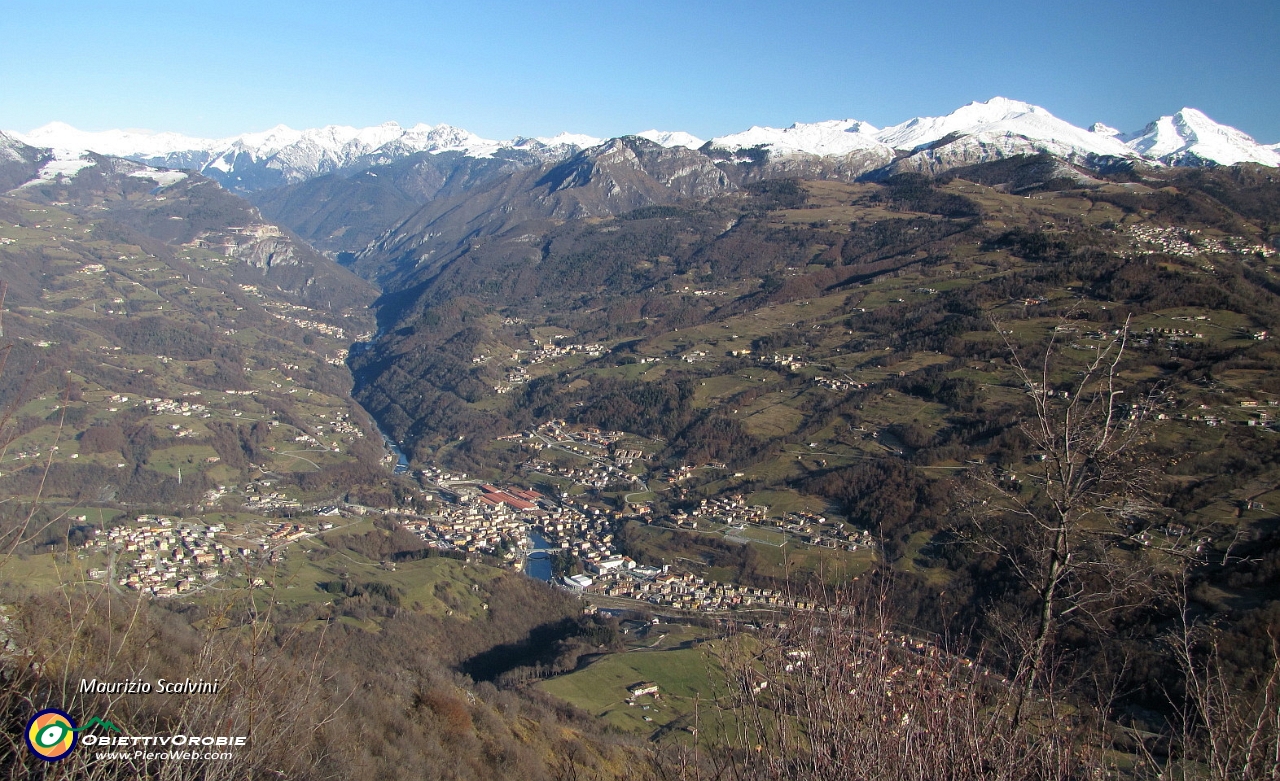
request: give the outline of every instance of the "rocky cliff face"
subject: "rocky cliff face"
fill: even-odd
[[[358,170],[332,173],[285,187],[258,192],[247,197],[261,209],[265,218],[288,226],[320,250],[332,253],[357,252],[432,200],[453,197],[491,181],[533,167],[560,162],[573,153],[572,148],[563,146],[524,150],[502,150],[486,158],[471,157],[458,152],[420,153],[400,159],[391,158]]]
[[[649,205],[690,197],[709,197],[732,187],[730,178],[712,160],[698,152],[682,147],[665,148],[651,141],[633,136],[611,140],[598,147],[584,151],[545,172],[535,181],[536,201],[547,208],[546,216],[557,219],[605,216]]]
[[[851,182],[866,177],[890,164],[895,159],[892,153],[884,149],[868,149],[837,156],[821,156],[801,153],[786,155],[771,155],[761,164],[748,169],[745,173],[746,180],[761,180],[775,178],[829,179]]]
[[[745,177],[742,164],[719,162],[700,152],[682,147],[666,148],[640,137],[619,138],[576,154],[561,163],[522,170],[488,181],[451,197],[438,198],[378,238],[357,256],[354,267],[363,277],[385,281],[444,262],[478,243],[499,237],[526,236],[532,241],[553,225],[569,220],[607,217],[647,206],[667,204],[686,198],[703,198],[738,189]]]
[[[28,145],[0,132],[0,193],[19,186],[37,176],[42,166],[52,158],[50,150],[39,149]]]
[[[1097,171],[1107,171],[1130,166],[1135,162],[1132,158],[1092,153],[1065,145],[1034,141],[1018,135],[1006,133],[947,137],[894,161],[888,167],[876,172],[877,178],[898,173],[913,172],[936,176],[956,168],[984,164],[1019,156],[1032,156],[1047,154],[1064,163]]]

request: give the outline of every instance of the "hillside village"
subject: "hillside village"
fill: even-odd
[[[107,554],[107,567],[89,570],[90,578],[160,598],[194,594],[231,575],[244,575],[256,564],[275,563],[280,546],[334,527],[332,522],[269,524],[247,524],[233,533],[226,524],[184,520],[154,515],[139,515],[133,521],[111,527],[105,534],[97,532],[85,543],[82,553]],[[254,578],[249,585],[263,585],[262,579]]]

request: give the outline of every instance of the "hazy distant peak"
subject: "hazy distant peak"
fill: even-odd
[[[212,148],[224,142],[218,140],[193,137],[171,132],[156,132],[148,130],[127,130],[83,131],[63,122],[51,122],[26,133],[11,133],[19,140],[31,146],[73,152],[95,151],[104,154],[122,156],[141,154],[156,156],[187,150]]]
[[[603,143],[604,139],[597,138],[589,135],[563,132],[555,136],[549,137],[538,137],[534,139],[547,146],[571,146],[583,149],[593,147]]]

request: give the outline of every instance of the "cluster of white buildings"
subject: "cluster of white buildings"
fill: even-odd
[[[586,568],[591,568],[598,562],[619,558],[614,543],[614,519],[604,513],[598,508],[590,508],[583,504],[578,507],[567,501],[562,505],[554,507],[539,517],[534,518],[537,530],[548,542],[576,555]]]
[[[530,532],[537,531],[553,548],[574,553],[588,568],[599,562],[617,558],[613,530],[614,515],[605,514],[600,509],[574,505],[569,499],[558,505],[532,490],[511,487],[501,488],[486,484],[476,489],[462,489],[457,503],[441,505],[433,512],[401,522],[436,549],[499,555],[509,561],[517,559],[518,551],[532,546]]]
[[[761,356],[760,361],[763,365],[775,366],[779,366],[793,372],[798,371],[809,364],[799,356],[791,354],[780,354],[776,353],[768,358]]]
[[[722,524],[734,529],[744,529],[749,525],[780,528],[785,532],[798,536],[807,544],[850,551],[875,547],[875,541],[869,531],[849,527],[842,522],[806,511],[788,513],[780,518],[770,516],[768,507],[761,505],[747,505],[742,495],[701,500],[699,506],[688,511],[678,510],[671,515],[671,522],[678,527],[700,528],[713,524]]]
[[[833,391],[844,392],[856,389],[864,389],[870,386],[868,383],[855,381],[847,378],[839,378],[819,376],[814,378],[813,382],[818,385]]]
[[[301,506],[298,501],[279,491],[270,490],[272,481],[254,481],[245,486],[244,493],[246,508],[253,512],[266,512],[279,510],[296,509]]]
[[[315,316],[315,310],[295,305],[272,302],[264,307],[268,314],[275,318],[283,321],[309,332],[318,333],[331,338],[346,341],[346,332],[344,328],[317,320],[311,318]],[[282,314],[274,309],[306,313],[311,317],[300,317],[295,314]],[[256,286],[240,285],[247,292],[258,293]]]
[[[424,517],[403,522],[405,527],[416,533],[432,547],[443,550],[455,550],[471,553],[501,554],[508,560],[516,558],[513,550],[527,539],[528,525],[519,512],[506,506],[500,507],[477,503],[462,505],[446,505],[438,512]]]
[[[504,381],[494,386],[494,390],[499,394],[504,394],[511,391],[516,386],[529,382],[531,376],[527,370],[521,366],[508,368],[505,375]]]
[[[1242,420],[1235,413],[1230,421],[1223,415],[1210,412],[1177,413],[1171,417],[1180,420],[1188,420],[1211,427],[1226,425],[1232,422],[1253,427],[1268,428],[1272,430],[1280,430],[1280,422],[1275,421],[1271,413],[1262,408],[1264,404],[1271,407],[1280,406],[1280,402],[1274,399],[1263,402],[1253,399],[1238,400],[1238,407],[1245,412],[1246,417]],[[1197,410],[1206,411],[1213,409],[1207,404],[1200,404]]]
[[[643,567],[619,568],[600,574],[594,579],[578,577],[574,588],[611,597],[637,600],[656,605],[691,611],[719,611],[739,609],[815,609],[816,605],[812,601],[791,597],[776,589],[743,586],[709,580],[687,573],[665,572]]]
[[[640,477],[629,473],[620,468],[605,464],[576,467],[569,467],[558,465],[537,457],[533,457],[521,465],[526,471],[564,478],[578,485],[602,490],[612,485],[639,485],[644,482]]]
[[[1189,329],[1177,328],[1153,328],[1147,328],[1145,333],[1152,338],[1164,338],[1172,340],[1176,340],[1192,338],[1199,339],[1205,338],[1203,333],[1196,332]]]
[[[1137,254],[1166,254],[1179,257],[1192,257],[1199,254],[1229,254],[1258,255],[1269,259],[1277,254],[1276,250],[1261,244],[1253,243],[1242,237],[1230,236],[1220,239],[1204,236],[1201,231],[1178,228],[1164,228],[1146,225],[1133,225],[1128,230],[1128,234],[1135,242],[1150,247],[1139,250]]]
[[[118,566],[122,571],[113,574],[98,572],[99,576],[107,575],[116,577],[118,585],[159,597],[170,597],[179,595],[220,577],[234,554],[215,536],[226,531],[224,526],[184,522],[178,523],[168,518],[145,515],[137,517],[135,525],[114,527],[90,544],[115,551],[120,558]]]
[[[590,357],[598,357],[604,354],[605,349],[604,345],[598,343],[582,344],[575,343],[565,344],[556,338],[552,343],[543,344],[535,340],[533,342],[533,349],[523,362],[534,365],[578,354],[585,354]]]
[[[699,506],[689,511],[677,510],[672,515],[672,520],[678,525],[687,525],[697,528],[699,522],[717,522],[730,525],[759,524],[765,523],[768,517],[768,507],[761,505],[747,505],[741,494],[735,496],[701,500]]]
[[[360,427],[351,422],[349,414],[344,412],[336,412],[330,421],[326,413],[321,413],[317,416],[324,422],[316,425],[317,433],[322,433],[326,428],[337,437],[364,438],[364,433]]]
[[[211,416],[205,405],[190,402],[183,400],[155,398],[149,398],[147,402],[148,408],[153,414],[160,415],[167,414],[187,417],[196,416],[203,418],[207,418]]]
[[[526,433],[525,436],[540,435],[548,437],[558,444],[566,445],[575,442],[585,443],[601,447],[608,447],[613,445],[625,436],[625,432],[619,431],[603,431],[595,427],[585,427],[581,429],[570,429],[564,419],[553,419],[538,425],[532,434]],[[587,454],[583,449],[582,453]]]

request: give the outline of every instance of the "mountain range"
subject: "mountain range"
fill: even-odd
[[[882,129],[854,119],[794,124],[786,128],[757,127],[705,141],[685,132],[650,130],[633,134],[667,148],[677,147],[738,155],[751,150],[764,150],[772,157],[861,158],[863,174],[889,165],[933,171],[1008,155],[1047,152],[1068,162],[1092,166],[1139,163],[1158,165],[1230,165],[1247,162],[1280,167],[1280,145],[1264,146],[1237,129],[1216,123],[1197,109],[1185,108],[1131,133],[1121,133],[1100,123],[1083,130],[1032,104],[998,97],[984,102],[972,102],[942,117],[919,117]],[[250,192],[297,183],[329,173],[362,169],[424,154],[483,159],[504,159],[533,165],[561,159],[605,141],[582,133],[495,142],[454,126],[420,124],[407,128],[392,122],[364,129],[338,125],[297,131],[282,125],[264,131],[217,139],[189,137],[174,133],[121,130],[87,132],[56,121],[26,133],[8,133],[11,139],[35,148],[52,150],[53,162],[72,160],[89,151],[126,158],[157,167],[198,170],[233,191]]]
[[[882,129],[854,119],[795,124],[785,128],[758,127],[708,140],[683,132],[653,129],[609,140],[578,134],[494,141],[448,125],[402,127],[394,122],[368,128],[334,126],[300,131],[282,127],[217,140],[122,129],[90,133],[56,122],[26,133],[0,133],[0,189],[44,187],[70,181],[108,157],[145,165],[158,183],[186,170],[252,202],[267,221],[280,224],[332,258],[379,258],[376,269],[359,269],[374,278],[458,249],[461,237],[495,235],[527,221],[609,216],[635,208],[736,191],[754,182],[783,178],[879,181],[900,173],[938,173],[1024,155],[1048,156],[1035,177],[1089,182],[1100,173],[1179,166],[1208,167],[1248,163],[1280,167],[1280,151],[1187,107],[1129,134],[1098,123],[1087,129],[1076,127],[1035,105],[999,97],[969,104],[941,117],[919,117]]]

